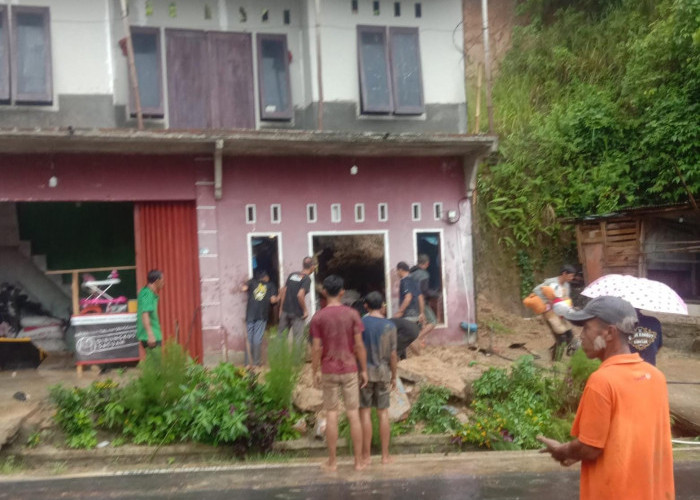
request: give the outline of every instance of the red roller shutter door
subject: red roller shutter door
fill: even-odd
[[[164,340],[175,338],[189,351],[190,355],[201,362],[202,346],[200,287],[197,234],[196,209],[194,202],[156,202],[152,203],[136,203],[134,213],[135,221],[137,282],[139,289],[145,285],[148,271],[152,269],[159,269],[164,272],[165,283],[159,302],[159,314]]]

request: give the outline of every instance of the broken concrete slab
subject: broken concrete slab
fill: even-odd
[[[2,419],[0,419],[0,448],[11,441],[19,431],[24,421],[38,409],[38,403],[31,403],[27,401],[20,402],[16,401],[12,401],[3,405],[4,407]]]

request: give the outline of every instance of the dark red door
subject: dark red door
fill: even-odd
[[[147,273],[152,269],[160,269],[164,274],[165,285],[161,293],[159,304],[159,314],[164,340],[174,338],[187,349],[193,358],[201,360],[202,350],[202,342],[200,300],[200,278],[199,274],[196,211],[195,202],[148,202],[135,204],[135,235],[137,283],[139,289],[145,286]]]

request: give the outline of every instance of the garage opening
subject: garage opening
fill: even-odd
[[[16,203],[0,203],[0,338],[3,342],[0,347],[3,368],[26,366],[22,362],[23,352],[12,352],[12,346],[26,347],[30,345],[57,359],[67,358],[78,342],[73,337],[73,330],[68,330],[72,315],[88,315],[101,316],[128,311],[127,301],[136,297],[135,250],[133,203],[61,202],[20,202]]]
[[[358,312],[363,313],[362,303],[364,296],[373,291],[379,291],[387,298],[388,294],[386,277],[388,272],[386,260],[387,251],[386,247],[387,237],[385,233],[311,234],[311,240],[313,255],[317,258],[318,268],[315,277],[316,289],[314,294],[315,311],[326,305],[321,292],[323,279],[329,275],[336,274],[344,279],[346,292],[344,298],[344,303],[356,308]]]

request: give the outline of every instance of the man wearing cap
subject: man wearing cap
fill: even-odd
[[[635,328],[637,320],[634,308],[627,302],[617,297],[603,296],[591,300],[583,310],[569,310],[564,316],[574,324],[583,327],[581,335],[582,347],[587,357],[600,359],[603,364],[588,378],[570,434],[576,438],[565,444],[539,435],[538,439],[547,447],[541,451],[546,452],[566,467],[581,460],[580,496],[582,500],[621,499],[650,500],[675,498],[668,397],[665,377],[658,369],[642,360],[638,353],[630,354],[628,338]]]

